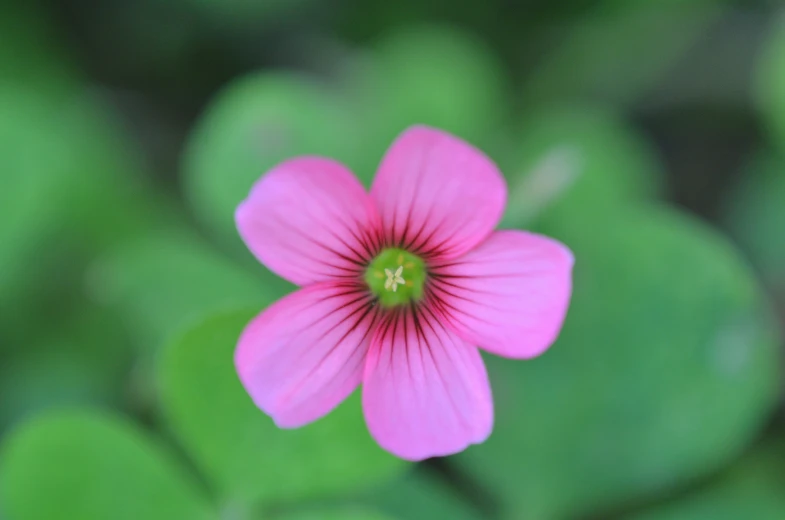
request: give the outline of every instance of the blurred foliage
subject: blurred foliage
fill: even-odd
[[[70,315],[57,321],[48,323],[39,338],[22,349],[11,349],[0,366],[0,429],[34,413],[51,407],[89,403],[108,407],[119,406],[123,403],[131,357],[131,350],[115,315],[80,301]]]
[[[173,230],[152,234],[120,245],[99,258],[89,271],[89,287],[96,300],[108,308],[116,310],[125,321],[129,336],[142,352],[156,352],[183,329],[218,311],[245,305],[266,306],[277,298],[276,294],[254,275],[253,271],[244,269],[187,232]]]
[[[391,520],[390,518],[375,512],[367,511],[363,509],[358,509],[340,508],[342,509],[308,511],[293,513],[280,516],[280,520]]]
[[[66,273],[75,278],[81,272],[80,259],[150,228],[169,214],[168,206],[154,201],[163,197],[151,194],[138,172],[141,168],[138,158],[126,143],[112,113],[84,91],[54,91],[30,89],[24,84],[0,83],[0,169],[3,173],[3,188],[0,192],[0,323],[12,329],[36,313],[38,302],[54,294],[53,287],[62,284],[68,286]],[[51,280],[48,272],[58,272],[61,276]]]
[[[653,2],[646,0],[613,0],[599,3],[574,21],[574,26],[567,28],[556,46],[524,82],[523,95],[526,102],[533,105],[554,100],[562,102],[578,98],[587,98],[627,105],[652,92],[662,77],[702,34],[705,29],[718,20],[722,10],[721,3],[713,0],[698,0],[694,1],[668,0]]]
[[[392,481],[382,486],[371,489],[365,493],[364,501],[377,505],[382,510],[397,518],[412,520],[429,520],[435,518],[448,518],[452,520],[481,520],[483,516],[477,505],[472,503],[472,497],[466,495],[453,487],[436,473],[415,469],[403,477]]]
[[[362,130],[362,158],[355,168],[356,174],[368,186],[384,152],[395,137],[413,123],[430,125],[450,132],[483,147],[492,146],[498,135],[505,109],[509,104],[510,95],[502,64],[480,40],[451,27],[434,25],[407,27],[380,38],[367,53],[356,58],[345,81],[353,113],[358,114]]]
[[[730,196],[726,206],[725,220],[733,236],[746,250],[767,281],[779,292],[781,296],[785,296],[785,162],[776,153],[762,153],[757,156],[744,168],[739,184]]]
[[[755,85],[756,99],[760,114],[771,133],[771,138],[780,151],[785,150],[785,12],[772,25],[758,61],[757,75]]]
[[[216,25],[227,25],[233,29],[242,28],[250,29],[260,26],[268,26],[279,21],[280,17],[291,16],[292,11],[306,7],[311,0],[267,0],[263,1],[255,0],[176,0],[181,4],[185,14],[195,13]]]
[[[509,202],[502,225],[506,227],[529,227],[540,221],[560,219],[569,222],[583,219],[586,214],[601,211],[616,211],[619,205],[657,195],[664,180],[663,168],[650,144],[619,116],[610,110],[567,105],[556,109],[543,109],[529,113],[507,159],[501,163],[509,182]]]
[[[454,2],[440,13],[439,3],[181,0],[169,3],[5,0],[0,8],[0,516],[8,520],[75,519],[368,520],[617,518],[649,520],[778,519],[785,517],[783,435],[777,417],[782,385],[782,336],[769,300],[785,296],[785,11],[775,2],[605,0],[590,2]],[[532,229],[562,239],[576,254],[574,298],[563,332],[550,352],[526,362],[487,357],[496,404],[496,428],[488,442],[448,459],[415,465],[397,460],[374,444],[364,425],[358,393],[321,421],[298,430],[280,430],[252,404],[232,366],[235,341],[250,318],[294,287],[260,266],[236,236],[233,211],[262,173],[284,159],[303,154],[327,155],[348,164],[368,187],[390,140],[414,122],[444,128],[485,150],[502,167],[510,187],[505,227]],[[674,176],[717,152],[690,147],[688,129],[715,127],[737,159],[705,179]],[[723,203],[708,223],[668,206],[669,195],[688,189]],[[699,88],[741,76],[751,99],[717,99]],[[712,42],[748,40],[763,35],[742,60],[725,57]],[[717,223],[728,229],[739,251],[710,226]],[[771,420],[765,443],[754,443]]]
[[[131,423],[111,416],[84,412],[57,412],[36,418],[11,434],[0,453],[0,492],[10,516],[22,520],[50,520],[56,518],[71,518],[85,520],[137,520],[141,518],[152,520],[177,518],[198,520],[214,518],[206,501],[190,478],[169,453]]]
[[[0,4],[0,75],[4,83],[11,82],[33,86],[37,89],[55,92],[76,86],[78,75],[67,54],[61,48],[58,35],[51,18],[51,14],[33,2],[23,2],[7,1]]]
[[[584,215],[580,220],[546,229],[548,234],[569,243],[576,256],[573,299],[565,327],[553,348],[536,360],[524,363],[488,358],[497,409],[495,434],[484,444],[467,450],[455,460],[487,484],[507,506],[511,518],[569,518],[584,510],[609,508],[674,487],[720,468],[752,439],[778,398],[779,338],[776,324],[757,283],[733,249],[712,231],[678,212],[636,209],[605,216]]]
[[[633,520],[735,520],[739,519],[778,520],[785,516],[785,441],[780,430],[778,439],[769,441],[764,445],[757,448],[728,470],[722,476],[691,495],[674,500],[668,504],[632,517]]]

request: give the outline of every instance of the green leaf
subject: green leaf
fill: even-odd
[[[723,12],[722,6],[713,0],[657,2],[621,0],[602,1],[577,20],[565,38],[560,38],[558,46],[539,60],[542,65],[533,71],[524,85],[523,96],[527,105],[536,106],[544,102],[585,99],[600,100],[615,104],[630,104],[654,89],[662,78],[677,61],[720,17]]]
[[[755,82],[755,98],[760,114],[767,126],[774,143],[780,151],[785,151],[785,15],[782,15],[771,24],[771,31],[763,45],[757,67]]]
[[[777,399],[780,373],[778,327],[757,282],[739,255],[723,238],[693,219],[673,211],[637,209],[610,215],[603,213],[541,230],[564,241],[575,253],[574,294],[566,323],[556,344],[543,356],[526,362],[488,358],[496,406],[496,427],[489,441],[454,458],[502,500],[510,518],[565,518],[604,510],[632,500],[643,499],[717,470],[744,448],[766,420]]]
[[[498,129],[508,105],[508,87],[502,66],[496,56],[479,39],[447,26],[424,26],[406,26],[380,40],[373,49],[367,61],[359,63],[349,91],[361,106],[355,111],[364,116],[362,142],[365,153],[363,163],[356,169],[359,176],[369,185],[383,154],[398,134],[411,125],[426,124],[451,132],[478,145],[486,145]]]
[[[58,231],[67,210],[63,196],[74,177],[75,152],[68,136],[60,133],[58,125],[58,109],[63,109],[60,101],[26,91],[22,86],[5,84],[0,86],[0,146],[0,169],[3,173],[3,188],[0,192],[0,298],[21,292],[23,288],[11,291],[20,285],[20,274],[38,251],[38,247]],[[34,272],[28,272],[26,279],[34,280]]]
[[[0,316],[6,316],[29,304],[31,299],[51,292],[46,274],[54,268],[61,279],[70,265],[59,254],[102,247],[128,237],[149,225],[158,213],[148,203],[145,191],[138,184],[132,155],[123,144],[107,112],[79,94],[56,95],[10,82],[0,85],[0,163],[3,174],[3,188],[0,192]]]
[[[263,307],[278,298],[286,288],[283,282],[273,279],[272,284],[266,284],[265,279],[224,257],[184,231],[171,231],[152,234],[122,245],[97,261],[90,273],[90,290],[99,301],[116,310],[123,316],[135,342],[145,352],[156,352],[176,333],[216,311],[246,306]]]
[[[191,205],[198,218],[221,239],[244,251],[235,227],[234,212],[239,203],[246,198],[253,184],[268,170],[281,161],[300,155],[321,155],[345,162],[352,157],[352,150],[359,144],[351,135],[352,128],[348,118],[332,95],[313,79],[292,74],[264,72],[239,79],[223,90],[207,109],[189,139],[184,158],[184,183]]]
[[[30,89],[23,85],[8,83],[0,86],[0,152],[0,158],[5,184],[0,200],[3,220],[0,232],[33,234],[42,226],[55,229],[51,233],[69,233],[101,244],[114,242],[147,225],[155,214],[150,208],[140,176],[138,158],[128,146],[109,110],[77,91],[61,96]]]
[[[580,215],[608,210],[631,200],[654,196],[659,192],[664,179],[663,168],[652,146],[618,115],[611,111],[595,108],[576,106],[535,110],[526,116],[526,124],[515,140],[514,153],[501,165],[509,182],[509,198],[503,226],[526,226],[537,220],[558,219],[575,220]]]
[[[365,426],[357,393],[323,419],[297,430],[281,430],[255,406],[241,385],[234,369],[233,354],[238,337],[255,312],[237,312],[209,318],[168,347],[161,359],[159,377],[165,419],[207,477],[227,502],[255,503],[285,502],[340,493],[387,480],[406,467],[405,463],[384,452],[370,437]]]
[[[0,365],[0,427],[43,409],[67,405],[88,404],[111,406],[121,403],[131,363],[131,350],[115,315],[79,302],[74,303],[81,306],[70,313],[61,323],[51,318],[46,318],[46,326],[42,336],[19,338],[18,342],[26,339],[26,344],[14,343]]]
[[[69,135],[67,144],[76,154],[69,166],[70,178],[60,198],[68,211],[66,215],[76,238],[90,248],[99,249],[109,247],[152,231],[170,227],[184,221],[171,200],[155,191],[145,178],[147,174],[139,151],[129,144],[134,141],[121,130],[121,123],[111,109],[87,98],[70,100],[67,107],[60,108],[64,116],[56,131],[61,136]]]
[[[746,166],[739,178],[739,184],[731,194],[726,205],[724,219],[733,236],[763,274],[765,278],[780,290],[785,291],[785,162],[778,155],[761,153]]]
[[[0,75],[4,82],[12,81],[37,89],[45,89],[51,92],[64,92],[75,86],[78,75],[75,70],[69,56],[64,53],[64,43],[55,32],[53,23],[46,10],[40,9],[37,4],[18,0],[6,0],[0,4]]]
[[[5,439],[0,452],[0,495],[9,517],[15,520],[130,520],[215,519],[206,502],[193,483],[165,449],[125,420],[102,414],[83,411],[47,413],[23,425]]]
[[[427,520],[436,519],[465,520],[479,520],[484,517],[468,500],[466,496],[450,486],[447,481],[439,478],[420,467],[416,467],[413,471],[408,472],[400,478],[394,480],[377,487],[364,494],[364,501],[375,506],[401,520]]]
[[[357,507],[352,508],[348,507],[330,508],[308,510],[292,513],[284,514],[275,518],[281,520],[393,520],[393,517],[385,516],[377,512]]]
[[[647,512],[631,517],[636,520],[735,520],[744,519],[767,520],[779,520],[785,517],[785,442],[777,439],[757,448],[739,463],[733,466],[720,478],[696,491],[676,500]]]

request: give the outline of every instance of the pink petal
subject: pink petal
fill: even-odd
[[[483,244],[460,259],[434,264],[432,268],[431,284],[434,305],[453,329],[469,342],[499,355],[514,358],[531,358],[544,352],[556,339],[563,323],[571,297],[573,255],[565,246],[549,238],[521,231],[501,231],[493,234]]]
[[[399,136],[388,151],[382,162],[372,187],[371,194],[379,209],[387,243],[400,246],[422,255],[452,257],[467,252],[481,242],[494,228],[500,220],[506,202],[506,184],[494,163],[477,149],[455,137],[437,130],[418,126],[409,129]]]
[[[273,418],[278,426],[288,428],[299,427],[328,413],[348,396],[357,386],[361,380],[364,359],[368,349],[378,312],[370,304],[370,296],[356,286],[342,283],[320,283],[298,290],[275,303],[253,320],[242,334],[235,355],[235,364],[241,381],[257,406]]]
[[[314,157],[302,157],[283,162],[264,175],[254,186],[249,196],[236,210],[236,221],[239,232],[248,247],[261,262],[277,274],[299,286],[338,277],[356,276],[373,254],[379,227],[378,215],[369,196],[349,170],[335,161]]]
[[[443,456],[461,451],[471,444],[482,442],[490,435],[493,421],[493,408],[490,388],[485,367],[478,350],[441,325],[427,308],[421,308],[416,317],[410,310],[402,311],[381,322],[372,341],[363,378],[363,406],[367,424],[372,435],[383,448],[402,458],[415,461],[435,456]]]

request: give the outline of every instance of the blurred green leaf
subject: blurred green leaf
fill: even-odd
[[[157,212],[153,211],[140,175],[140,161],[114,119],[111,109],[83,92],[76,92],[66,97],[55,96],[10,83],[0,86],[0,163],[5,183],[1,198],[3,217],[0,232],[12,233],[20,228],[28,235],[32,234],[42,225],[55,229],[53,233],[67,230],[72,234],[100,244],[112,243],[148,225]]]
[[[370,437],[365,426],[357,393],[327,416],[313,424],[297,430],[281,430],[255,406],[241,385],[234,369],[233,352],[241,332],[253,316],[254,312],[236,312],[210,318],[187,332],[184,336],[170,345],[161,359],[159,381],[165,418],[198,465],[226,501],[248,504],[295,501],[301,499],[342,493],[389,479],[406,467],[405,463],[384,452]]]
[[[364,499],[367,503],[371,504],[401,520],[427,520],[438,519],[461,520],[479,520],[485,517],[468,502],[468,498],[449,486],[446,480],[441,479],[425,470],[416,467],[399,478],[372,489],[364,495]]]
[[[15,520],[131,520],[214,519],[205,499],[168,452],[135,427],[124,420],[97,413],[73,411],[44,414],[23,425],[4,441],[0,455],[0,492],[9,517]]]
[[[300,155],[320,155],[348,162],[357,143],[350,133],[352,128],[349,120],[333,96],[313,79],[292,74],[264,72],[245,77],[231,84],[214,100],[198,123],[189,140],[184,159],[184,183],[193,209],[200,220],[221,239],[244,251],[235,227],[234,212],[239,203],[245,199],[254,183],[269,169],[281,161]]]
[[[761,116],[768,125],[768,129],[772,135],[773,141],[781,152],[785,150],[785,14],[773,21],[768,37],[762,48],[758,62],[755,83],[756,102]]]
[[[68,262],[57,255],[84,250],[93,250],[118,241],[140,231],[156,220],[157,210],[151,206],[135,169],[133,155],[123,142],[108,112],[77,92],[67,96],[56,96],[10,82],[0,85],[0,170],[3,176],[3,187],[0,191],[0,322],[14,322],[4,316],[21,314],[16,310],[32,307],[31,301],[50,291],[46,272],[55,269],[62,278],[67,272]]]
[[[501,164],[509,183],[509,196],[507,209],[503,222],[504,226],[527,226],[538,220],[556,219],[579,220],[583,214],[609,210],[631,200],[654,196],[660,191],[664,178],[663,168],[652,146],[619,116],[608,110],[575,106],[565,106],[559,108],[543,109],[527,114],[526,123],[516,139],[510,158]]]
[[[724,218],[733,236],[761,271],[765,278],[781,290],[785,290],[785,162],[776,154],[760,154],[742,170],[737,188],[732,192],[726,205]]]
[[[542,357],[526,362],[488,358],[497,409],[495,431],[487,443],[469,449],[454,459],[502,499],[510,518],[563,518],[610,508],[663,491],[715,471],[742,450],[766,420],[778,396],[779,362],[777,325],[757,283],[737,252],[716,233],[690,218],[672,211],[639,209],[613,214],[585,215],[582,219],[541,230],[564,241],[576,253],[573,300],[562,334],[554,346]]]
[[[392,517],[385,516],[377,512],[364,509],[365,508],[351,508],[345,507],[343,508],[329,508],[309,510],[293,513],[284,514],[280,516],[275,516],[276,520],[392,520]]]
[[[756,449],[717,480],[690,494],[647,512],[631,516],[636,520],[736,520],[743,519],[766,520],[780,520],[785,517],[785,441],[776,440]]]
[[[117,317],[107,312],[89,306],[81,306],[69,313],[62,323],[58,323],[52,318],[41,317],[39,323],[46,321],[46,329],[38,332],[44,335],[38,338],[17,338],[28,342],[21,344],[13,344],[0,363],[0,426],[8,425],[18,419],[49,407],[80,404],[117,405],[121,400],[131,361],[131,353],[128,343],[122,334]]]
[[[558,39],[559,45],[539,61],[543,64],[531,73],[523,91],[524,100],[530,105],[536,105],[543,102],[586,99],[600,100],[615,104],[629,104],[652,90],[667,71],[722,14],[722,3],[713,0],[683,1],[646,1],[614,0],[601,2],[583,16],[578,18],[567,34]]]
[[[380,40],[363,62],[359,62],[349,89],[350,97],[358,103],[355,111],[361,115],[364,132],[362,136],[363,162],[354,169],[368,186],[383,155],[398,134],[413,124],[426,124],[448,131],[481,146],[492,142],[505,113],[509,109],[507,80],[501,63],[481,40],[450,26],[406,26]]]
[[[207,20],[224,30],[241,28],[246,27],[250,30],[258,30],[260,24],[280,22],[282,17],[289,15],[296,15],[314,0],[179,0],[184,6],[199,14]]]
[[[37,3],[20,0],[6,0],[0,4],[0,75],[5,83],[11,81],[22,84],[29,88],[44,89],[53,93],[64,93],[76,85],[78,74],[67,54],[63,51],[64,47],[46,10],[41,9]]]
[[[275,286],[266,285],[263,278],[254,276],[253,272],[237,265],[187,233],[172,230],[148,235],[121,245],[97,261],[90,272],[89,289],[99,301],[116,310],[123,316],[134,341],[144,352],[155,352],[183,329],[220,310],[254,305],[260,308],[270,303],[282,294],[285,288],[282,281]]]
[[[73,172],[61,196],[68,210],[67,216],[75,236],[89,247],[96,249],[105,248],[154,230],[168,227],[183,221],[172,201],[159,192],[155,192],[145,178],[147,174],[140,155],[129,136],[124,132],[112,108],[93,99],[72,100],[64,114],[62,124],[56,131],[62,135],[70,134],[68,146],[78,153],[69,167]]]
[[[61,221],[67,210],[62,194],[67,191],[68,183],[74,179],[75,152],[70,145],[69,137],[61,133],[57,123],[57,108],[62,108],[59,102],[55,103],[49,98],[26,92],[21,86],[0,85],[0,169],[3,173],[3,188],[0,192],[0,303],[24,292],[24,287],[19,287],[21,282],[35,280],[35,273],[24,269],[38,264],[28,262],[38,249],[62,229]]]

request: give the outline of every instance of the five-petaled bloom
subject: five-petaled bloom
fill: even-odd
[[[270,306],[249,324],[239,340],[234,361],[240,378],[256,405],[284,429],[302,426],[329,413],[362,383],[363,410],[370,433],[383,448],[404,459],[415,460],[455,453],[488,438],[493,426],[493,406],[488,378],[478,347],[507,358],[531,358],[542,353],[556,340],[570,300],[573,256],[565,246],[549,238],[522,231],[494,231],[506,204],[506,185],[495,164],[474,147],[444,132],[420,126],[407,129],[391,146],[382,161],[369,195],[346,167],[327,158],[301,157],[281,163],[263,176],[235,212],[238,229],[247,246],[263,264],[282,277],[303,287]]]

